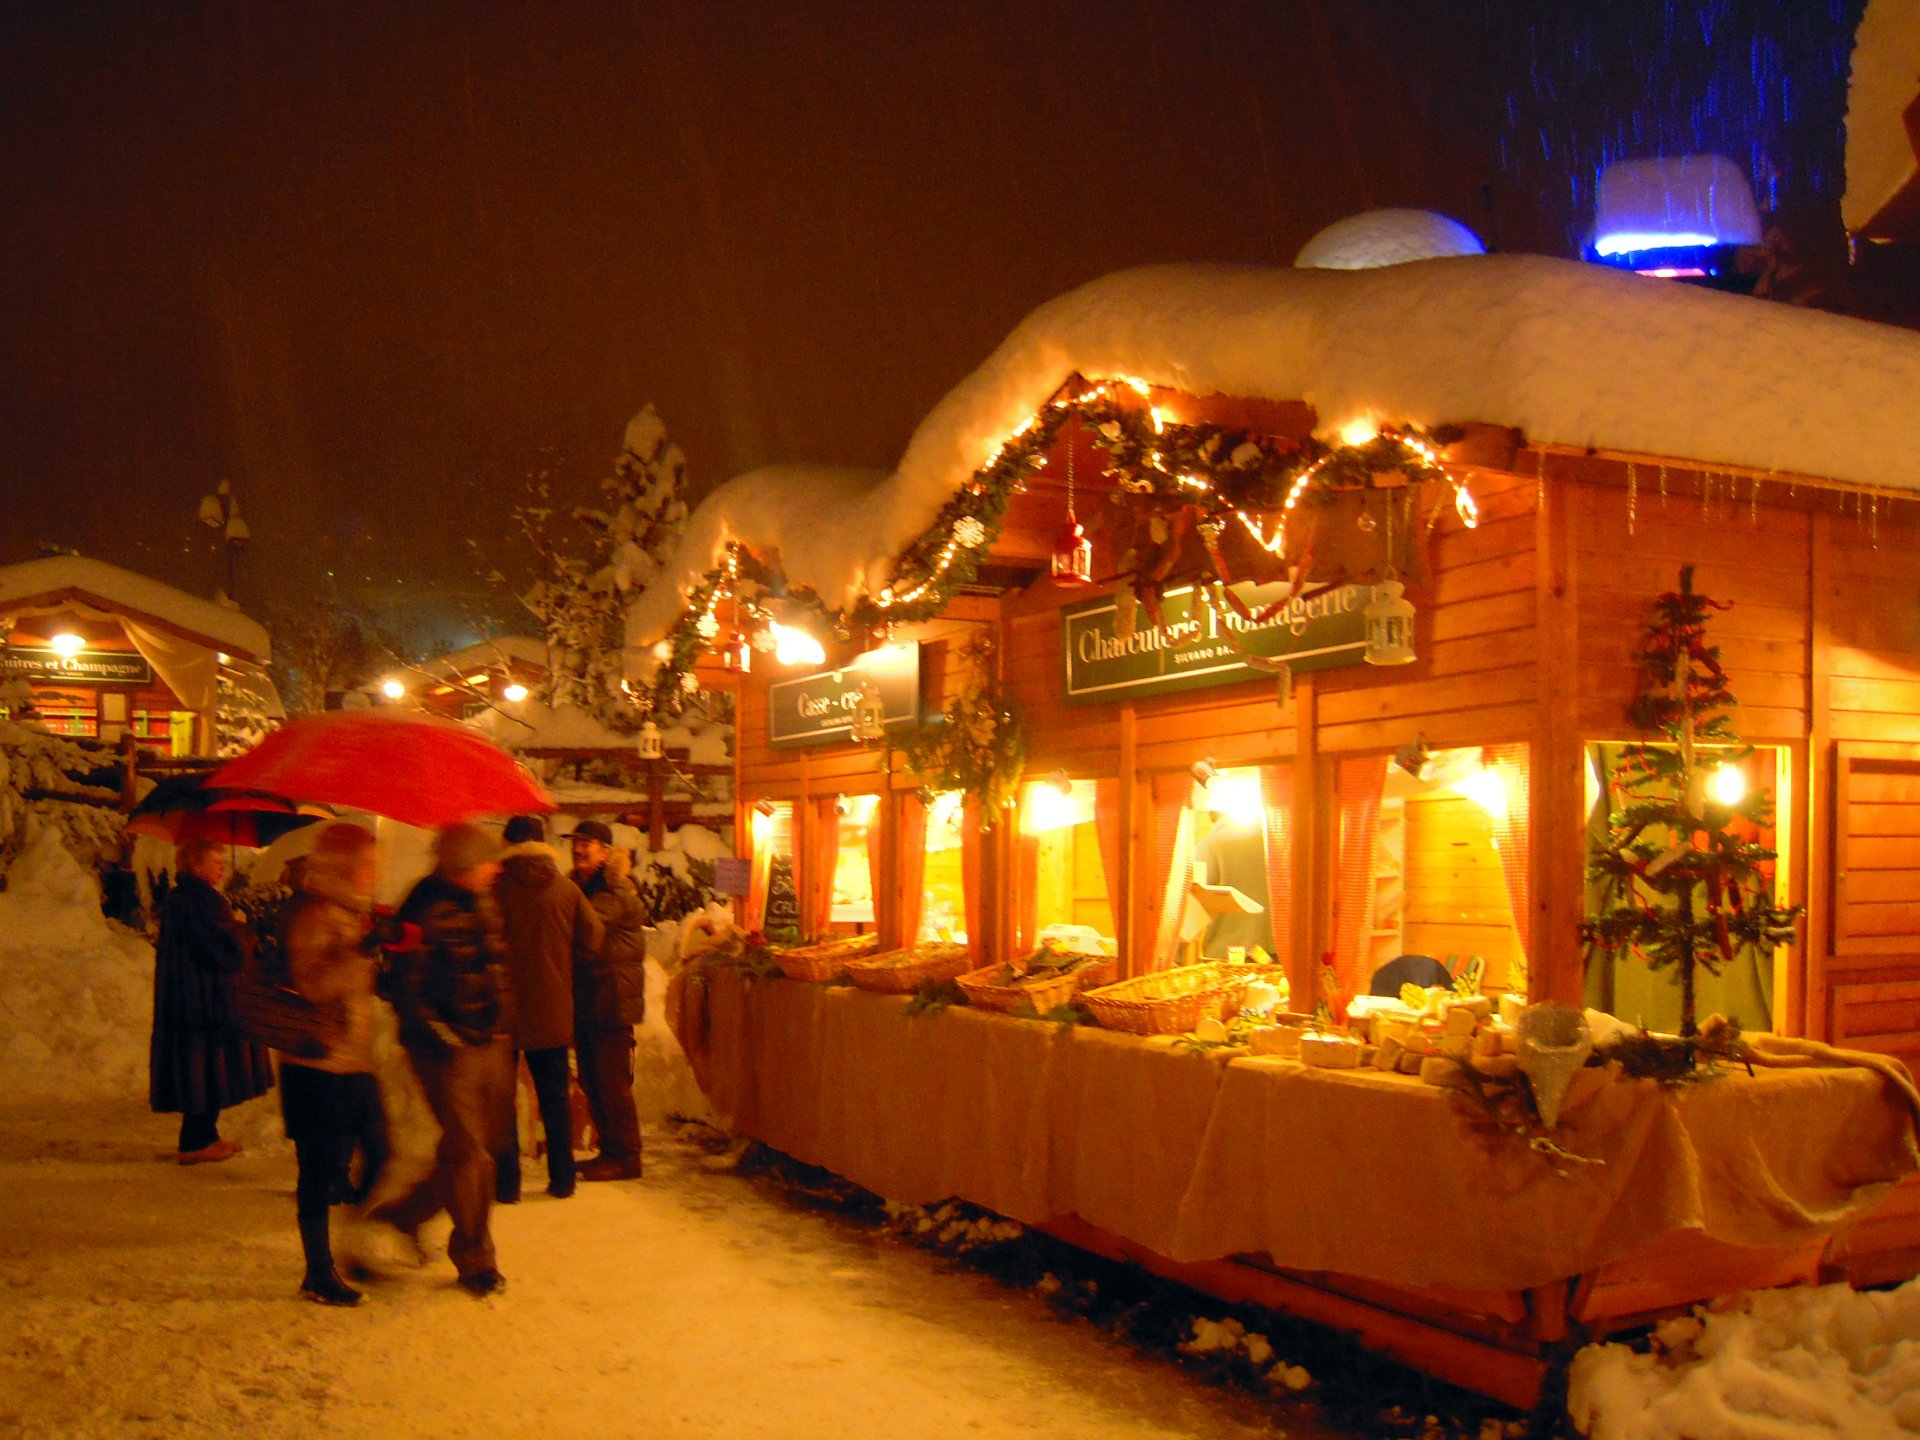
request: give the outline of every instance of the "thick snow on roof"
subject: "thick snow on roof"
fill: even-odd
[[[146,615],[247,658],[264,662],[270,655],[270,638],[263,627],[237,610],[101,561],[77,556],[52,556],[0,567],[0,614],[5,614],[20,601],[74,589],[134,613]]]
[[[1842,201],[1842,219],[1849,231],[1859,231],[1916,173],[1916,152],[1904,124],[1904,111],[1920,97],[1920,5],[1910,0],[1870,0],[1858,29],[1851,64],[1846,122],[1846,189]]]
[[[423,663],[418,667],[422,672],[437,677],[464,678],[468,673],[505,662],[519,662],[545,669],[548,664],[547,644],[543,639],[515,634],[505,634],[486,639]]]
[[[950,495],[1075,372],[1092,379],[1125,375],[1190,393],[1307,401],[1329,431],[1357,417],[1424,425],[1481,422],[1518,427],[1533,440],[1920,490],[1920,333],[1541,257],[1495,255],[1431,260],[1360,271],[1164,265],[1100,278],[1037,309],[924,419],[893,475],[863,493],[859,472],[783,469],[751,473],[719,489],[695,511],[677,555],[628,618],[629,647],[642,647],[664,633],[681,607],[683,590],[716,564],[728,537],[781,553],[789,574],[837,605],[884,580],[887,561],[923,533]]]
[[[1295,258],[1295,267],[1345,270],[1371,268],[1426,259],[1483,254],[1485,249],[1476,235],[1464,225],[1436,212],[1410,209],[1381,209],[1361,213],[1333,223],[1311,236]]]

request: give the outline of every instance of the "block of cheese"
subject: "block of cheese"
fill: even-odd
[[[1196,1039],[1205,1042],[1217,1043],[1227,1041],[1229,1032],[1223,1022],[1216,1017],[1208,1016],[1200,1019],[1196,1025],[1193,1032]]]
[[[1396,1068],[1401,1074],[1414,1075],[1419,1074],[1428,1056],[1410,1049],[1402,1052],[1396,1064]]]
[[[1519,1060],[1517,1054],[1476,1054],[1470,1062],[1478,1073],[1493,1078],[1511,1078],[1519,1073]]]
[[[1302,1032],[1299,1028],[1280,1026],[1259,1029],[1253,1032],[1250,1041],[1252,1051],[1255,1055],[1276,1056],[1283,1058],[1298,1059]]]
[[[1433,1086],[1455,1086],[1463,1083],[1460,1064],[1454,1060],[1440,1055],[1424,1059],[1418,1072],[1422,1081]]]
[[[1309,1031],[1301,1036],[1299,1046],[1300,1059],[1308,1065],[1323,1068],[1354,1068],[1359,1064],[1361,1053],[1361,1042],[1349,1036]]]
[[[1519,1016],[1525,1009],[1527,1005],[1526,997],[1515,993],[1504,993],[1499,998],[1499,1019],[1509,1025],[1517,1024]]]
[[[1393,1071],[1404,1052],[1404,1048],[1398,1039],[1390,1036],[1381,1040],[1375,1051],[1374,1066],[1381,1071]]]

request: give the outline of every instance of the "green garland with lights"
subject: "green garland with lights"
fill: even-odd
[[[806,587],[789,587],[782,572],[737,543],[692,588],[678,621],[652,649],[657,667],[647,683],[627,687],[642,712],[677,714],[699,687],[692,674],[698,657],[717,637],[717,605],[731,598],[741,630],[779,615],[789,622],[811,620],[839,640],[936,617],[975,575],[1004,522],[1008,506],[1072,419],[1082,422],[1120,480],[1114,503],[1135,530],[1115,573],[1156,617],[1162,591],[1182,582],[1211,585],[1220,602],[1242,608],[1227,587],[1240,579],[1290,578],[1298,595],[1312,567],[1288,555],[1287,516],[1302,504],[1324,505],[1343,493],[1378,490],[1397,472],[1409,487],[1437,479],[1450,481],[1463,523],[1477,523],[1471,497],[1440,460],[1438,449],[1459,436],[1457,430],[1382,429],[1363,441],[1331,447],[1310,437],[1297,441],[1239,428],[1175,421],[1151,402],[1151,388],[1136,379],[1088,381],[1075,374],[949,498],[926,531],[895,559],[888,583],[838,611]],[[1253,517],[1278,516],[1269,535]],[[1228,534],[1237,525],[1253,545]]]

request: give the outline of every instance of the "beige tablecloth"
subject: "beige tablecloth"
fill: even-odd
[[[1517,1142],[1477,1132],[1467,1102],[1407,1077],[1320,1070],[1236,1051],[1197,1053],[1170,1042],[955,1009],[908,1017],[905,999],[718,971],[707,985],[704,1036],[689,1035],[714,1104],[741,1132],[895,1200],[934,1201],[956,1195],[1030,1224],[1073,1216],[1180,1261],[1262,1252],[1285,1267],[1468,1289],[1518,1289],[1585,1272],[1679,1229],[1742,1246],[1780,1249],[1810,1242],[1859,1215],[1918,1162],[1910,1113],[1880,1073],[1854,1068],[1760,1071],[1673,1090],[1591,1069],[1578,1076],[1557,1137],[1568,1150],[1606,1161],[1563,1176]]]

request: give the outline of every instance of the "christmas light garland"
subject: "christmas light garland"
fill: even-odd
[[[1303,504],[1328,501],[1341,492],[1440,481],[1450,485],[1457,516],[1470,529],[1479,522],[1474,498],[1438,453],[1458,432],[1382,426],[1334,445],[1176,419],[1142,379],[1124,376],[1094,382],[1073,375],[1023,425],[1001,442],[941,509],[928,529],[895,559],[888,582],[838,611],[806,587],[789,586],[781,571],[731,541],[720,564],[694,582],[678,621],[651,651],[657,667],[649,681],[626,689],[643,712],[678,713],[699,686],[693,670],[700,654],[722,635],[721,605],[733,602],[734,646],[760,634],[776,612],[790,622],[809,618],[839,639],[932,618],[973,578],[1002,526],[1011,499],[1038,468],[1070,420],[1077,419],[1106,456],[1119,485],[1115,503],[1143,516],[1156,543],[1175,543],[1189,528],[1200,534],[1209,572],[1196,578],[1221,588],[1234,582],[1220,545],[1226,527],[1236,522],[1256,547],[1278,563],[1288,555],[1288,520]],[[1118,573],[1154,612],[1159,591],[1175,577],[1123,565]]]

